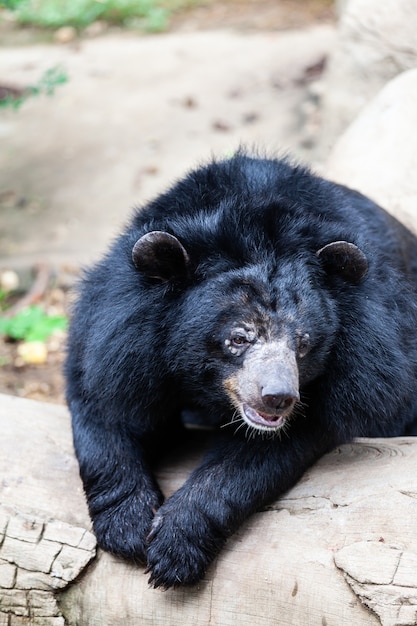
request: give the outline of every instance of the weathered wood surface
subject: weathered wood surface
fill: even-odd
[[[95,545],[73,453],[69,417],[65,408],[0,395],[1,465],[0,518],[0,626],[20,626],[31,624],[46,626],[123,626],[136,625],[245,626],[354,626],[411,626],[417,624],[417,439],[363,440],[337,449],[317,463],[289,493],[270,508],[253,516],[228,544],[199,587],[163,592],[149,588],[142,568],[126,564],[100,552],[95,558]],[[190,451],[186,460],[169,462],[158,474],[166,494],[177,488],[196,459],[196,451]]]
[[[65,587],[82,572],[95,555],[95,537],[90,531],[90,523],[72,447],[68,413],[64,407],[37,403],[0,395],[0,472],[0,626],[14,626],[32,624],[43,626],[64,626],[65,620],[59,607],[56,591]]]

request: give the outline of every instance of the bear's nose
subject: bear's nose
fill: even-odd
[[[297,400],[298,398],[293,395],[286,393],[262,393],[262,400],[264,405],[269,409],[271,409],[275,412],[282,412],[290,410]]]

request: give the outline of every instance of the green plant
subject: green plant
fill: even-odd
[[[1,288],[0,289],[0,312],[2,311],[4,307],[6,302],[6,298],[8,294],[8,292]]]
[[[0,317],[0,334],[14,340],[23,340],[27,342],[36,341],[44,341],[53,334],[56,330],[65,330],[67,326],[67,317],[59,315],[49,315],[40,307],[36,305],[32,305],[20,311],[12,317],[8,317],[4,315]]]
[[[174,12],[201,3],[202,0],[0,0],[0,4],[14,10],[18,21],[23,24],[29,24],[49,28],[58,28],[65,25],[70,25],[76,28],[84,28],[96,20],[103,20],[112,24],[135,25],[149,31],[161,31],[167,28],[170,15]]]
[[[10,10],[14,10],[21,4],[26,0],[0,0],[0,8],[3,7]]]
[[[38,82],[34,85],[26,87],[21,94],[16,96],[12,94],[0,100],[0,108],[4,108],[8,107],[18,109],[27,99],[44,94],[49,96],[54,93],[56,87],[65,83],[68,81],[68,77],[65,71],[59,67],[55,67],[49,69],[43,74]]]

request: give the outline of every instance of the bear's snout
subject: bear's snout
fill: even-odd
[[[300,400],[298,369],[295,351],[291,348],[284,336],[281,340],[268,342],[258,342],[247,354],[242,367],[235,374],[225,381],[224,386],[234,406],[238,409],[241,416],[249,425],[258,430],[279,430],[291,415],[296,404]]]

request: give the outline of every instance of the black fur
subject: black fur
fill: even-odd
[[[414,430],[417,414],[417,242],[409,232],[374,203],[356,192],[322,179],[286,161],[252,158],[242,154],[198,169],[138,213],[101,262],[85,273],[71,324],[66,369],[68,402],[72,413],[75,448],[98,544],[116,555],[147,563],[152,585],[166,587],[198,582],[224,543],[246,517],[290,488],[313,462],[331,448],[358,436],[399,436]],[[152,474],[152,463],[182,434],[182,413],[194,410],[207,425],[221,428],[212,449],[186,482],[166,503]],[[242,402],[264,425],[260,431],[244,420],[236,407]],[[299,379],[299,389],[280,379],[280,366]],[[283,362],[266,361],[270,350],[284,349]],[[281,386],[279,391],[262,395],[267,385]],[[278,407],[261,410],[272,400]]]

